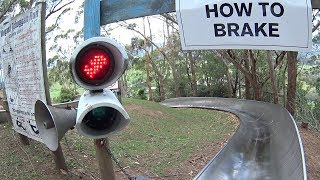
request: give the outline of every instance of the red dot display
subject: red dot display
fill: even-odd
[[[111,65],[111,59],[109,54],[105,51],[101,49],[97,49],[93,48],[94,49],[89,49],[83,53],[79,59],[79,61],[80,69],[79,67],[80,72],[85,79],[89,80],[98,81],[104,79],[107,74],[109,73]]]

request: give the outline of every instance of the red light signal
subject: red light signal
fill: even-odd
[[[76,48],[70,59],[70,68],[72,76],[76,83],[86,89],[91,90],[101,90],[109,86],[117,81],[121,76],[124,72],[127,66],[128,62],[128,57],[124,47],[113,40],[105,37],[95,37],[85,41],[81,45]]]
[[[91,45],[81,51],[80,52],[76,59],[76,72],[81,80],[86,83],[92,85],[100,85],[104,83],[112,74],[114,69],[114,60],[111,53],[106,49],[103,49],[97,45]]]

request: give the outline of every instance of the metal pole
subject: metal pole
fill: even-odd
[[[85,0],[84,11],[84,39],[86,40],[90,38],[100,36],[100,0]],[[97,139],[99,140],[94,140],[94,144],[96,153],[96,157],[98,161],[100,172],[100,173],[102,180],[115,180],[115,176],[113,168],[112,160],[108,152],[109,144],[109,143],[108,139]]]

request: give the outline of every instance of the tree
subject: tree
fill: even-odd
[[[287,109],[291,114],[293,117],[295,113],[295,109],[296,101],[295,103],[296,98],[297,78],[297,62],[298,64],[297,58],[298,52],[288,52],[288,58],[287,56],[288,64],[288,83],[287,98],[286,107]],[[319,28],[320,24],[320,22],[317,17],[319,17],[319,10],[315,12],[313,12],[313,17],[312,22],[313,20],[313,25],[312,32],[314,32]]]
[[[287,56],[288,66],[288,83],[287,94],[286,109],[290,112],[293,117],[295,113],[295,107],[296,101],[295,103],[296,96],[297,78],[297,58],[298,52],[288,52]]]
[[[274,64],[272,60],[271,53],[270,51],[267,51],[267,59],[269,68],[270,78],[272,86],[273,103],[276,104],[280,103],[279,102],[278,90],[276,82],[276,76],[275,71],[273,67],[274,67]]]
[[[268,58],[266,51],[241,50],[218,50],[217,53],[220,54],[220,57],[229,62],[233,64],[235,68],[241,72],[245,78],[245,89],[246,99],[250,99],[259,100],[259,101],[263,100],[263,88],[267,83],[269,79],[273,76],[272,71],[270,71],[271,68],[274,70],[282,63],[285,56],[286,52],[273,52],[274,55],[269,55],[275,63],[269,68],[268,67],[266,62]],[[267,73],[268,68],[270,73]],[[252,95],[253,92],[253,96]]]
[[[25,1],[13,0],[7,1],[9,0],[0,0],[0,23],[2,23],[8,14],[9,12],[13,11],[15,5],[16,6],[20,1],[22,5],[23,3],[24,5]]]

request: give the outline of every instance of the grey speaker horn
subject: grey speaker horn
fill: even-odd
[[[69,109],[71,110],[65,109],[57,108],[47,105],[43,102],[41,100],[37,100],[35,104],[35,118],[38,130],[43,141],[46,145],[51,151],[56,151],[58,148],[59,142],[67,131],[71,128],[75,126],[76,120],[76,116],[77,114],[75,109]]]

